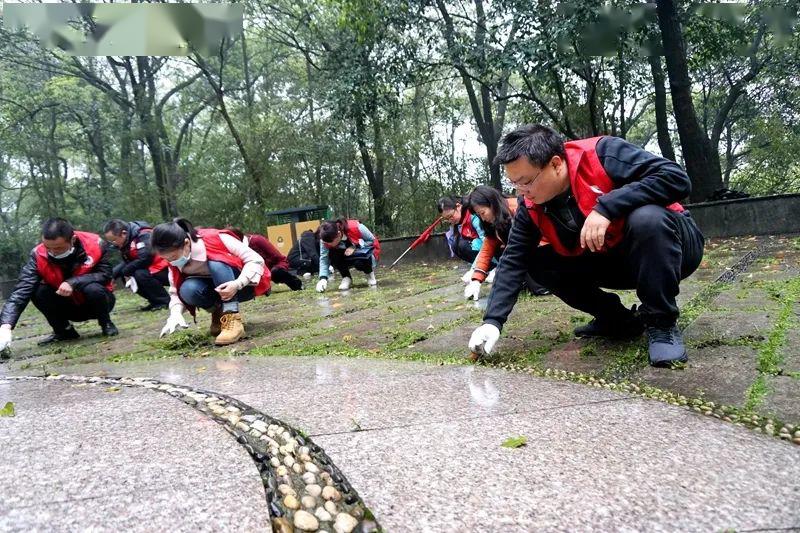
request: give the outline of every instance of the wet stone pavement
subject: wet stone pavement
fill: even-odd
[[[391,272],[379,269],[377,291],[357,276],[350,292],[292,293],[279,287],[271,296],[242,306],[249,337],[233,347],[215,348],[207,334],[208,315],[199,314],[197,327],[163,340],[156,339],[165,315],[137,312],[140,300],[122,292],[113,315],[121,336],[105,340],[94,323],[78,324],[81,340],[41,350],[34,343],[49,331],[42,317],[30,306],[19,325],[11,359],[0,363],[0,406],[13,401],[16,417],[0,417],[0,445],[7,463],[0,476],[0,530],[153,529],[193,530],[360,531],[700,530],[800,528],[800,351],[800,237],[761,237],[710,241],[701,269],[681,286],[682,325],[690,350],[690,363],[676,370],[647,367],[645,340],[617,343],[573,339],[571,329],[589,319],[552,297],[522,297],[493,356],[474,365],[467,360],[466,341],[480,319],[485,301],[463,302],[460,264],[410,264]],[[500,446],[507,438],[525,435],[528,444],[516,449]],[[635,293],[621,292],[624,303],[636,303]]]

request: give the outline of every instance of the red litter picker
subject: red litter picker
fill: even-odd
[[[434,230],[439,224],[442,220],[442,217],[438,217],[436,221],[425,230],[389,267],[390,269],[394,267],[407,253],[413,249],[429,240]]]

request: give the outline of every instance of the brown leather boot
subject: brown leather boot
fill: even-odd
[[[217,337],[221,333],[222,329],[221,321],[220,321],[222,314],[222,310],[221,306],[216,306],[212,312],[211,321],[209,332],[212,336]]]
[[[238,312],[227,312],[222,314],[220,318],[221,326],[221,333],[216,337],[215,344],[219,346],[231,344],[236,342],[241,339],[244,334],[244,328],[241,316]]]

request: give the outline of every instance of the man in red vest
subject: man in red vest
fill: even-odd
[[[696,270],[703,256],[704,239],[688,212],[677,201],[687,197],[692,186],[686,173],[674,162],[648,152],[620,138],[606,136],[565,143],[557,132],[540,124],[521,128],[506,135],[495,162],[504,165],[510,182],[522,195],[507,246],[498,266],[483,325],[476,329],[468,345],[477,354],[489,354],[500,335],[500,330],[515,304],[526,273],[570,306],[594,316],[591,322],[574,330],[579,337],[634,338],[646,330],[649,342],[649,360],[653,366],[665,366],[688,360],[684,343],[676,322],[679,312],[676,302],[680,281]],[[617,295],[600,289],[635,289],[642,304],[637,308],[625,309]],[[537,246],[543,236],[551,245]]]
[[[74,230],[69,222],[61,218],[51,218],[45,222],[42,228],[42,241],[32,251],[29,259],[21,271],[17,285],[0,312],[0,351],[6,348],[12,341],[12,331],[25,308],[30,301],[41,311],[54,331],[51,335],[40,341],[39,345],[80,338],[71,323],[97,319],[104,336],[118,335],[118,330],[109,317],[115,303],[112,281],[112,269],[103,240],[96,234]]]
[[[169,287],[168,270],[168,262],[153,252],[150,243],[152,229],[150,225],[142,221],[134,221],[128,222],[118,219],[112,219],[103,226],[103,236],[109,244],[119,249],[123,260],[113,268],[113,278],[127,278],[126,286],[131,286],[138,295],[147,300],[148,304],[139,310],[143,311],[155,311],[168,308],[170,299],[165,287]]]

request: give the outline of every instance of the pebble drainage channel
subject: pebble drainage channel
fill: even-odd
[[[96,377],[61,375],[43,376],[9,376],[2,379],[13,381],[57,381],[101,386],[140,387],[166,393],[178,399],[219,423],[244,447],[256,464],[263,483],[273,531],[277,533],[293,533],[297,531],[311,531],[345,533],[366,533],[382,531],[374,516],[344,476],[322,449],[294,428],[251,407],[234,398],[221,394],[163,382],[148,378]]]

